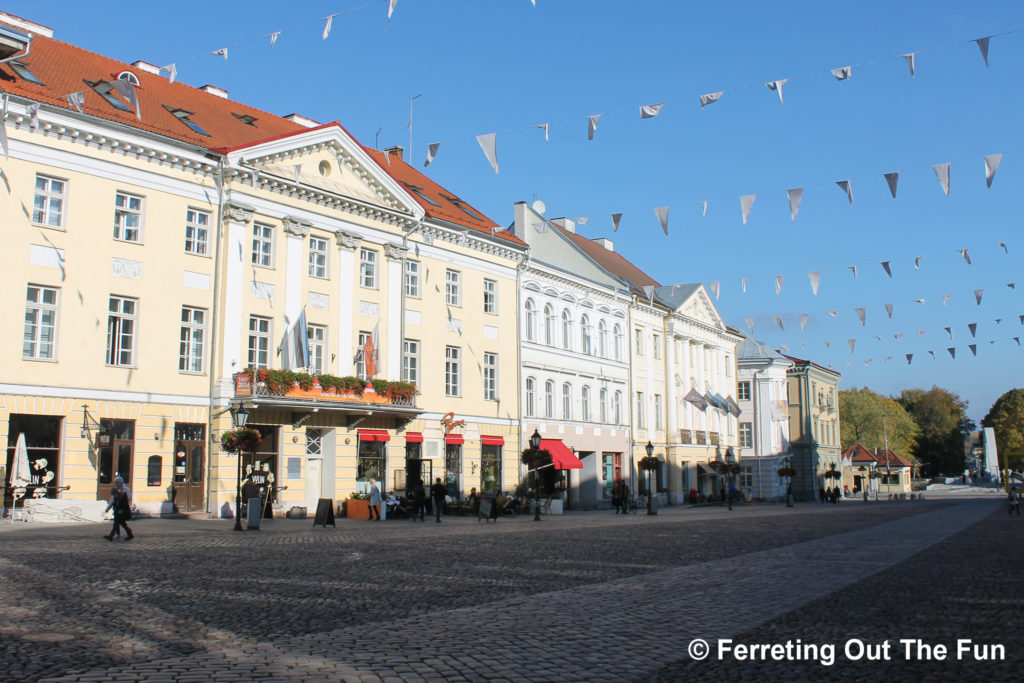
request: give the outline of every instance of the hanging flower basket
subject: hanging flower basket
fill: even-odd
[[[549,451],[542,449],[535,450],[527,447],[522,453],[521,458],[522,463],[528,466],[529,469],[534,470],[552,463],[552,458]]]
[[[659,460],[651,456],[645,456],[638,461],[638,465],[641,470],[649,472],[657,469],[659,465]]]
[[[835,470],[830,470],[824,473],[824,479],[841,479],[842,476],[840,472]]]
[[[794,477],[796,474],[796,470],[791,467],[780,467],[777,471],[778,477]]]
[[[252,428],[244,427],[240,429],[223,433],[221,437],[221,449],[226,452],[235,454],[242,453],[254,453],[258,450],[262,442],[262,437],[259,431]]]

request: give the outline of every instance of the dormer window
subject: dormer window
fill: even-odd
[[[248,114],[241,114],[232,112],[233,116],[234,116],[244,123],[250,126],[255,126],[256,117],[252,116]]]
[[[104,81],[92,82],[85,79],[85,83],[88,85],[98,94],[113,107],[121,111],[132,113],[133,111],[126,103],[114,96],[112,89],[112,85],[108,82]]]
[[[195,113],[184,109],[172,107],[167,105],[163,105],[168,111],[196,133],[206,136],[210,136],[207,132],[195,122],[188,118]]]
[[[127,81],[134,86],[140,87],[140,82],[137,76],[133,72],[125,71],[120,73],[117,77],[118,80],[123,80]]]
[[[25,81],[38,85],[44,85],[41,80],[32,73],[25,64],[17,61],[12,61],[7,63],[16,74]]]
[[[440,208],[441,205],[423,193],[423,188],[401,181],[403,186],[423,200],[436,207]]]
[[[476,214],[466,206],[464,202],[459,198],[441,194],[442,197],[450,202],[469,216],[474,219],[480,221],[484,220],[482,217]]]

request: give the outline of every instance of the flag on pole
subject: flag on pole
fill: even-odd
[[[379,362],[379,321],[375,326],[371,334],[364,343],[363,348],[363,353],[366,375],[367,379],[372,379],[377,373]]]
[[[295,322],[287,327],[282,345],[282,363],[283,369],[290,370],[308,367],[310,359],[306,313],[304,307]]]

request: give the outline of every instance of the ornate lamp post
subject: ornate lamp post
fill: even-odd
[[[647,479],[646,483],[647,493],[647,515],[657,515],[657,506],[653,501],[654,494],[651,484],[651,474],[659,465],[658,460],[653,457],[654,446],[649,440],[645,447],[646,457],[642,458],[639,463],[641,469],[647,473]]]
[[[868,488],[870,480],[867,467],[863,465],[858,468],[858,470],[861,474],[861,485],[864,502],[869,502],[869,495]]]
[[[240,510],[241,504],[241,482],[243,450],[239,449],[237,455],[236,494],[235,517],[235,522],[234,531],[244,531],[241,522]],[[236,431],[245,428],[249,415],[249,410],[244,407],[244,405],[239,405],[238,407],[231,410],[231,417],[233,426]]]
[[[530,448],[524,450],[522,454],[522,462],[529,467],[528,473],[532,472],[534,476],[534,504],[535,512],[534,521],[541,521],[540,511],[539,470],[548,467],[553,467],[553,463],[549,452],[540,448],[542,437],[536,429],[529,439]]]
[[[735,480],[739,465],[734,451],[732,447],[726,448],[726,470],[728,474],[727,478],[728,492],[728,510],[732,511],[733,500],[735,489]]]
[[[793,507],[791,497],[791,486],[792,478],[796,473],[795,469],[791,467],[790,461],[790,457],[786,456],[782,462],[783,466],[779,468],[777,472],[780,477],[786,477],[786,507]]]

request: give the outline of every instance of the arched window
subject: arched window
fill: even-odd
[[[602,388],[599,393],[599,421],[603,424],[608,423],[608,389]]]
[[[532,299],[527,299],[525,303],[525,322],[524,327],[525,339],[528,341],[534,341],[534,332],[536,328],[536,311],[534,303]]]
[[[593,351],[592,347],[591,332],[589,322],[589,318],[585,314],[580,318],[581,351],[586,355],[592,355]]]
[[[554,381],[548,380],[545,384],[545,394],[544,398],[545,402],[545,417],[550,418],[554,417]]]
[[[528,377],[525,384],[525,413],[527,416],[531,416],[535,415],[535,402],[536,382],[534,378]]]
[[[550,304],[546,304],[544,308],[544,343],[548,345],[554,345],[555,323],[555,316],[553,308]]]
[[[616,391],[614,395],[613,413],[614,415],[614,424],[618,425],[622,423],[622,391]]]
[[[623,360],[623,334],[621,326],[616,323],[613,328],[614,346],[614,356],[615,360],[619,361]]]
[[[591,407],[590,403],[591,399],[591,394],[589,386],[583,386],[581,390],[581,419],[585,422],[589,422],[591,419]]]
[[[598,353],[600,357],[605,358],[609,357],[608,341],[608,331],[606,322],[603,319],[599,321],[598,328]]]
[[[562,389],[563,419],[568,420],[572,420],[572,391],[570,383],[564,383]]]
[[[564,309],[561,314],[562,326],[562,344],[564,349],[571,350],[571,341],[572,337],[571,326],[572,324],[570,314],[568,309]]]

